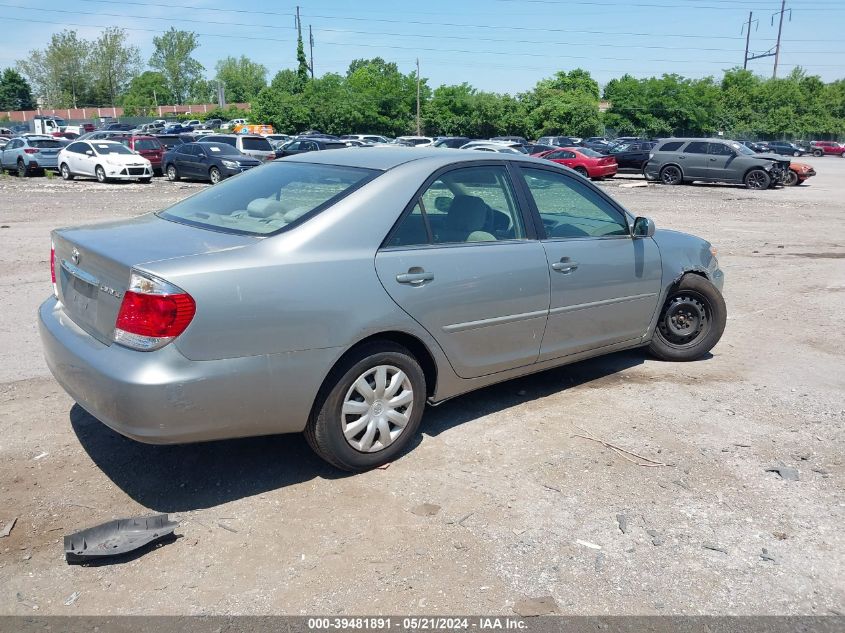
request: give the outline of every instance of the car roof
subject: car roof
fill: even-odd
[[[426,159],[434,169],[458,162],[466,162],[484,160],[526,160],[532,162],[539,162],[522,154],[507,154],[497,153],[495,157],[473,150],[445,150],[434,148],[424,148],[375,146],[365,152],[349,149],[318,152],[307,152],[277,160],[284,162],[303,162],[358,167],[381,170],[387,170],[412,161]]]

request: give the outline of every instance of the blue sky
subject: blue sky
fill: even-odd
[[[410,2],[405,0],[300,0],[303,27],[313,26],[315,44],[315,72],[344,72],[351,58],[380,56],[398,63],[403,71],[411,71],[419,56],[422,74],[432,86],[466,81],[481,89],[514,93],[527,89],[555,71],[586,67],[601,84],[626,72],[639,77],[672,72],[692,77],[720,76],[722,70],[742,63],[745,40],[741,29],[750,9],[759,22],[752,27],[751,51],[761,53],[774,46],[778,23],[771,24],[772,14],[780,9],[780,0],[439,0]],[[294,3],[283,0],[125,0],[0,0],[0,21],[4,26],[0,56],[0,67],[10,66],[33,48],[43,48],[52,32],[71,27],[87,38],[95,38],[102,26],[123,26],[146,60],[151,56],[153,35],[172,26],[197,32],[201,46],[194,54],[212,76],[216,59],[241,53],[267,66],[270,79],[277,70],[293,66],[295,59]],[[845,77],[845,0],[795,0],[786,3],[793,13],[785,18],[780,76],[798,64],[827,81]],[[752,70],[770,76],[773,58],[769,57],[749,63]]]

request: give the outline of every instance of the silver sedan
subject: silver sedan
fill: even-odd
[[[711,244],[697,237],[656,229],[649,218],[633,216],[601,190],[565,167],[523,156],[415,148],[376,148],[308,153],[272,162],[209,188],[162,211],[128,220],[52,232],[53,295],[39,308],[40,331],[47,363],[57,380],[81,406],[120,433],[146,443],[173,443],[303,431],[314,450],[338,468],[359,472],[395,459],[416,435],[426,405],[512,378],[618,350],[645,346],[660,359],[686,361],[703,358],[720,339],[726,322],[721,273]]]

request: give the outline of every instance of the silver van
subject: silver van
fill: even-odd
[[[215,142],[228,144],[236,148],[246,155],[259,160],[266,161],[276,159],[275,151],[269,140],[262,136],[258,135],[234,134],[211,134],[199,138],[198,141],[205,142]]]

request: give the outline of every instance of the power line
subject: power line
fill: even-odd
[[[509,25],[489,25],[474,23],[458,23],[438,21],[398,20],[383,18],[371,18],[352,16],[310,14],[310,17],[323,19],[388,23],[395,24],[484,29],[534,32],[579,33],[605,35],[620,35],[648,37],[701,39],[742,40],[743,37],[711,35],[688,33],[607,31],[601,30],[524,27]],[[155,6],[170,9],[188,9],[200,7],[128,0],[78,0],[76,1],[103,4],[132,5],[146,7]],[[205,11],[272,16],[292,17],[293,12],[282,12],[210,7],[201,7]],[[842,39],[821,39],[814,38],[790,40],[794,42],[812,42],[839,43]]]

